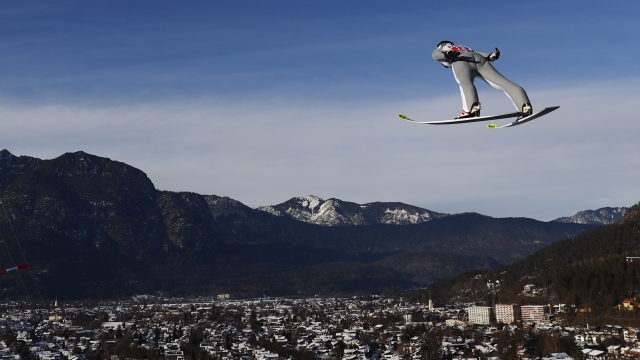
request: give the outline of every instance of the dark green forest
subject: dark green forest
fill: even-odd
[[[479,270],[466,272],[452,278],[438,282],[429,287],[435,301],[443,302],[454,300],[479,300],[484,303],[509,302],[533,304],[575,304],[576,317],[581,314],[593,320],[606,319],[613,316],[636,317],[638,312],[619,312],[618,307],[624,298],[640,296],[640,261],[627,263],[626,256],[640,256],[640,202],[632,207],[624,218],[616,223],[595,228],[569,239],[552,244],[512,264],[491,270]],[[525,284],[533,284],[545,291],[538,296],[523,296],[522,291]],[[426,298],[426,290],[412,293],[413,298]],[[486,285],[490,281],[494,284],[497,280],[501,285],[491,289]]]

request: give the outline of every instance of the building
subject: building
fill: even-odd
[[[547,317],[546,317],[548,306],[544,305],[521,305],[521,315],[522,321],[529,322],[541,322],[547,320]]]
[[[520,305],[516,304],[496,304],[495,307],[496,321],[500,323],[509,324],[513,323],[521,318],[521,309]]]
[[[637,307],[638,304],[636,299],[634,298],[626,298],[622,301],[622,305],[623,309],[633,311],[635,307]]]
[[[446,319],[445,322],[445,326],[449,327],[458,326],[462,326],[467,324],[465,322],[458,319]]]
[[[51,321],[58,321],[63,320],[63,316],[59,313],[56,314],[48,316],[48,320]]]
[[[634,343],[637,341],[638,341],[637,333],[635,330],[631,329],[627,329],[623,334],[624,340],[625,342],[630,343]]]
[[[620,355],[621,351],[621,346],[619,345],[612,345],[608,347],[607,348],[607,353],[612,356],[616,356]]]
[[[471,307],[467,308],[467,312],[468,316],[470,322],[481,325],[489,325],[491,321],[492,307],[485,307],[477,306],[475,307]]]
[[[406,313],[402,316],[404,317],[404,321],[405,323],[409,323],[413,322],[415,317],[416,317],[414,313]]]

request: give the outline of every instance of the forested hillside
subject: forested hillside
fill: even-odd
[[[640,256],[640,203],[630,208],[625,217],[616,223],[595,228],[580,234],[570,239],[554,243],[510,265],[491,270],[466,272],[453,278],[436,283],[431,288],[432,293],[439,300],[455,298],[466,299],[480,299],[486,302],[506,302],[554,304],[563,303],[575,304],[578,309],[588,309],[593,314],[605,314],[618,306],[624,298],[640,295],[640,261],[627,262],[626,257]],[[524,284],[533,284],[544,290],[541,295],[535,296],[525,296],[521,295]],[[500,284],[495,292],[487,286],[488,281],[495,284],[496,279]]]

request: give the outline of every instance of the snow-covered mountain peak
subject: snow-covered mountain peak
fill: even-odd
[[[581,211],[570,217],[563,217],[553,220],[554,222],[573,223],[583,224],[604,225],[613,223],[623,218],[628,211],[628,207],[605,207],[598,209]]]
[[[448,215],[433,212],[429,210],[401,203],[389,203],[379,202],[360,204],[333,198],[325,200],[314,195],[293,198],[281,204],[259,207],[258,210],[265,211],[277,216],[288,216],[297,220],[325,226],[363,225],[382,224],[407,225],[420,223]]]

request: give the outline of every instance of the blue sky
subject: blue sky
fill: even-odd
[[[444,212],[475,211],[495,216],[526,216],[547,220],[588,208],[632,205],[640,200],[638,126],[628,114],[636,112],[634,100],[640,95],[637,38],[640,33],[639,2],[583,1],[492,2],[360,1],[246,1],[194,2],[154,1],[114,1],[4,2],[0,8],[0,118],[4,126],[0,141],[13,154],[52,158],[64,152],[82,150],[129,163],[144,170],[160,189],[226,195],[252,206],[280,203],[291,197],[309,194],[359,202],[400,201]],[[403,123],[394,118],[399,111],[423,119],[451,118],[460,111],[459,91],[451,73],[429,58],[434,45],[445,38],[484,52],[499,46],[502,55],[495,68],[527,90],[535,108],[561,104],[560,111],[530,124],[496,134],[477,124],[444,129]],[[512,110],[505,95],[478,83],[484,114]]]
[[[449,73],[429,62],[431,49],[439,41],[447,38],[483,51],[500,47],[504,57],[497,65],[505,74],[531,87],[545,87],[550,82],[580,82],[638,75],[638,67],[615,64],[620,58],[633,59],[639,55],[633,37],[638,34],[640,4],[633,2],[587,1],[579,2],[539,1],[534,5],[507,1],[482,4],[476,2],[374,1],[236,1],[188,2],[162,1],[30,2],[6,2],[0,10],[0,37],[3,53],[1,63],[2,95],[20,101],[83,101],[96,102],[119,101],[148,101],[208,95],[231,96],[254,96],[273,95],[370,99],[374,97],[385,99],[458,91]]]

